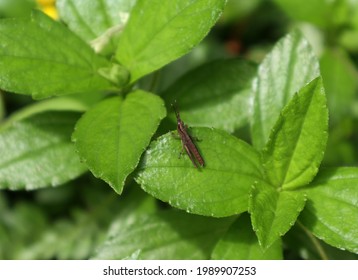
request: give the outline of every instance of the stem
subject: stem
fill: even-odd
[[[321,245],[319,241],[304,225],[298,221],[297,222],[297,223],[306,234],[309,238],[313,244],[322,260],[327,260],[329,259],[325,251]]]

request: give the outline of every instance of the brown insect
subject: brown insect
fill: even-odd
[[[196,146],[194,143],[193,139],[189,134],[187,130],[188,130],[188,128],[180,118],[180,114],[176,107],[172,103],[172,106],[175,112],[177,120],[177,130],[181,139],[182,144],[183,148],[183,152],[185,150],[193,164],[196,168],[203,167],[205,163]]]

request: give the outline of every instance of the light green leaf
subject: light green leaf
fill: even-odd
[[[277,240],[273,245],[266,250],[263,250],[259,244],[256,236],[253,230],[252,230],[249,216],[245,214],[242,214],[229,229],[225,235],[221,238],[215,247],[212,254],[212,259],[227,260],[262,260],[283,259],[282,252],[281,240]]]
[[[88,93],[77,95],[64,96],[48,99],[31,104],[15,112],[5,120],[2,124],[2,129],[9,125],[11,125],[14,121],[18,121],[29,117],[36,114],[48,111],[68,111],[83,112],[87,110],[96,103],[104,97],[103,94],[96,92],[98,93]]]
[[[91,44],[97,53],[105,49],[109,52],[113,53],[117,46],[119,35],[128,19],[132,8],[136,1],[134,0],[97,0],[87,1],[65,0],[57,0],[56,5],[61,18],[69,27],[73,31],[84,40],[91,43]]]
[[[70,135],[80,114],[73,112],[46,112],[40,114],[34,115],[27,119],[12,123],[12,125],[0,131],[0,189],[22,190],[23,189],[29,190],[58,185],[77,177],[86,171],[86,167],[81,164],[75,152],[74,146],[70,140]]]
[[[166,114],[163,102],[159,97],[148,92],[138,90],[129,94],[124,101],[118,97],[109,98],[101,102],[93,108],[86,112],[77,124],[73,137],[77,149],[82,159],[94,175],[102,179],[110,185],[119,195],[122,191],[126,177],[134,170],[138,163],[141,155],[149,143],[161,120]]]
[[[132,10],[130,18],[120,38],[119,45],[116,55],[117,60],[129,69],[131,76],[131,82],[135,81],[139,78],[158,69],[188,52],[204,38],[219,17],[227,0],[176,0],[168,1],[154,0],[150,1],[142,0],[138,0]]]
[[[67,29],[61,24],[51,19],[38,11],[34,11],[31,17],[12,19],[4,19],[0,21],[0,88],[12,92],[31,95],[35,98],[43,98],[51,96],[69,94],[108,90],[114,87],[110,82],[101,76],[98,72],[99,69],[111,67],[109,62],[103,58],[96,55],[90,47]],[[123,84],[127,81],[123,80]]]
[[[263,148],[267,141],[272,128],[279,116],[281,110],[297,91],[319,75],[319,65],[317,59],[307,41],[297,30],[290,33],[276,44],[272,51],[266,57],[259,67],[257,78],[254,80],[253,85],[254,98],[251,128],[252,138],[254,146],[259,149]]]
[[[300,218],[303,224],[319,238],[331,245],[341,249],[345,249],[358,254],[358,199],[357,195],[358,191],[358,168],[348,167],[323,169],[309,186],[303,190],[307,195],[308,199],[307,204]]]
[[[185,213],[172,210],[168,210],[154,214],[133,214],[119,219],[115,221],[105,244],[100,248],[93,258],[98,259],[126,259],[135,257],[137,259],[208,259],[215,244],[222,234],[225,232],[232,222],[232,218],[217,219],[185,214]]]
[[[146,152],[138,174],[136,180],[146,192],[163,201],[167,202],[173,206],[196,214],[219,217],[229,216],[246,211],[248,206],[248,197],[250,188],[254,182],[262,177],[259,154],[251,146],[223,131],[205,128],[192,129],[192,136],[200,139],[196,143],[205,162],[205,166],[199,169],[195,168],[186,154],[179,158],[182,148],[181,141],[169,133],[161,137],[156,141],[152,143]]]
[[[198,126],[206,126],[218,128],[231,132],[248,122],[249,110],[248,112],[251,81],[256,71],[255,65],[241,59],[228,59],[224,60],[219,60],[205,64],[187,73],[179,79],[162,94],[163,98],[171,102],[177,99],[182,117],[191,125]]]
[[[289,189],[300,187],[310,182],[316,174],[323,157],[327,141],[328,119],[328,111],[326,105],[326,100],[321,78],[317,78],[300,90],[283,110],[271,133],[270,138],[263,152],[263,162],[267,176],[271,183],[278,188]]]
[[[336,122],[342,119],[343,117],[351,114],[358,83],[357,84],[358,77],[358,73],[348,55],[343,49],[326,49],[320,59],[321,71],[327,97],[329,110],[334,113],[330,115],[330,123]]]
[[[271,246],[279,237],[284,235],[294,224],[299,214],[302,210],[305,204],[306,198],[304,194],[300,192],[290,191],[279,191],[275,188],[262,182],[258,182],[252,189],[249,204],[249,211],[251,214],[251,219],[253,228],[258,238],[260,245],[265,249]]]

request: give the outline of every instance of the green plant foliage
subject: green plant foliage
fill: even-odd
[[[29,15],[36,5],[35,1],[31,0],[25,0],[27,1],[21,0],[1,0],[0,3],[0,18],[5,17],[13,17],[24,16]]]
[[[297,93],[283,110],[278,120],[273,129],[266,147],[263,152],[263,163],[269,180],[276,188],[289,189],[296,188],[304,185],[310,182],[316,174],[319,166],[323,157],[327,140],[328,120],[328,112],[326,106],[326,100],[321,78],[317,78],[303,88]]]
[[[128,95],[124,101],[119,97],[115,97],[104,100],[90,110],[86,112],[77,124],[72,138],[75,144],[81,158],[95,176],[100,178],[107,182],[119,195],[122,191],[126,177],[134,170],[138,163],[141,155],[149,143],[161,120],[166,114],[163,102],[158,96],[143,91],[137,90]]]
[[[185,54],[203,39],[217,20],[223,10],[226,0],[176,0],[168,1],[154,0],[150,1],[142,0],[138,0],[132,10],[130,18],[120,38],[119,45],[116,54],[116,59],[129,69],[132,82],[145,75],[159,68]],[[145,23],[145,29],[142,28]]]
[[[39,206],[32,203],[18,202],[11,207],[2,192],[0,192],[0,260],[11,259],[18,259],[18,254],[29,244],[36,242],[36,238],[47,228],[47,222],[45,214]]]
[[[331,14],[331,4],[336,1],[314,0],[310,1],[309,7],[302,5],[302,1],[298,0],[274,0],[288,15],[297,20],[302,21],[306,21],[311,22],[320,27],[325,27],[330,20]]]
[[[257,77],[253,84],[253,88],[254,96],[251,129],[252,138],[254,146],[259,149],[263,148],[268,140],[271,130],[277,119],[282,109],[294,94],[301,88],[319,75],[319,66],[318,61],[307,41],[298,30],[290,33],[278,42],[273,49],[265,58],[259,67]]]
[[[97,52],[105,50],[109,53],[113,52],[117,47],[119,35],[127,21],[131,10],[136,1],[134,0],[98,0],[86,1],[64,0],[58,0],[56,3],[58,9],[62,20],[68,25],[71,30],[84,40],[91,43],[91,44]]]
[[[220,130],[205,128],[196,128],[191,130],[193,136],[198,138],[197,145],[206,163],[204,168],[199,169],[194,167],[187,155],[179,156],[182,149],[181,142],[170,133],[160,137],[157,141],[153,142],[145,154],[144,158],[137,175],[137,182],[141,184],[142,188],[153,196],[187,212],[209,216],[222,217],[240,213],[246,211],[248,207],[248,196],[251,185],[262,178],[259,154],[249,145],[225,132]]]
[[[223,236],[216,245],[214,249],[211,257],[212,259],[237,260],[244,260],[283,259],[281,241],[277,240],[271,247],[264,251],[259,244],[256,236],[254,232],[251,228],[250,220],[248,215],[243,214],[233,223],[227,232]]]
[[[307,6],[296,0],[170,0],[95,0],[91,1],[59,0],[52,7],[35,0],[0,0],[0,259],[242,259],[358,259],[357,199],[358,169],[358,103],[357,99],[358,31],[358,0],[313,0]],[[182,135],[187,131],[205,163],[197,167],[187,154],[189,140]],[[175,119],[179,117],[170,106],[175,103],[184,124]]]
[[[346,250],[342,250],[335,247],[329,245],[323,241],[317,238],[301,223],[299,217],[299,220],[282,239],[284,244],[290,249],[289,253],[286,249],[287,255],[286,253],[285,259],[296,259],[315,260],[319,259],[324,260],[358,260],[358,255],[350,252]],[[304,209],[302,213],[304,213]]]
[[[94,256],[93,259],[200,259],[208,259],[213,248],[221,235],[225,232],[232,222],[233,218],[217,219],[192,215],[188,215],[185,213],[174,210],[167,210],[158,212],[154,214],[133,214],[115,221],[110,230],[107,240]]]
[[[3,96],[1,92],[0,90],[0,120],[1,122],[4,117],[5,113],[5,109],[3,100]]]
[[[19,201],[10,206],[0,192],[0,242],[0,259],[87,259],[93,254],[95,249],[103,243],[110,223],[120,213],[124,214],[135,209],[139,212],[145,208],[148,213],[150,207],[143,207],[148,204],[148,198],[138,187],[132,186],[131,191],[125,194],[123,200],[119,202],[116,194],[101,184],[87,177],[83,177],[60,188],[39,190],[33,198],[36,203],[32,203]],[[76,200],[76,207],[66,208],[69,202]]]
[[[169,102],[176,100],[180,101],[179,106],[183,119],[187,120],[192,126],[206,126],[218,128],[231,132],[248,123],[250,90],[251,80],[256,73],[256,68],[254,64],[241,59],[224,59],[205,64],[189,72],[180,78],[163,93],[162,97]]]
[[[305,204],[306,198],[303,193],[291,191],[280,191],[269,185],[258,182],[253,188],[250,195],[249,212],[251,213],[251,217],[253,228],[258,238],[260,245],[265,249],[271,246],[279,237],[283,235],[291,228]]]
[[[350,114],[353,109],[354,99],[358,84],[357,82],[358,72],[343,49],[328,49],[321,55],[320,63],[321,71],[327,97],[329,110],[333,112],[330,116],[330,123],[338,123],[344,117]]]
[[[44,112],[19,121],[15,121],[9,126],[0,131],[0,189],[22,190],[24,189],[29,190],[52,186],[56,186],[64,183],[80,175],[86,170],[85,166],[81,164],[75,152],[74,146],[70,139],[73,128],[80,115],[74,112]]]
[[[319,173],[317,177],[307,189],[303,190],[307,193],[308,199],[307,205],[300,218],[303,224],[315,235],[327,243],[339,248],[348,250],[357,254],[358,252],[358,226],[356,222],[358,219],[358,212],[357,189],[358,177],[357,168],[340,167],[342,168],[333,168],[325,169]]]
[[[0,53],[0,87],[5,90],[23,94],[31,95],[37,99],[51,96],[78,93],[89,92],[96,90],[108,90],[113,87],[110,82],[99,75],[98,69],[103,68],[110,67],[110,64],[103,58],[95,54],[92,49],[62,25],[56,22],[39,12],[35,10],[30,17],[10,19],[2,19],[0,22],[0,40],[1,44]],[[23,45],[26,40],[26,47]]]
[[[3,128],[11,124],[12,122],[21,120],[29,117],[36,114],[48,111],[66,111],[83,112],[87,110],[103,98],[103,95],[98,93],[92,93],[90,94],[86,93],[84,94],[76,95],[64,96],[48,99],[34,103],[14,113],[6,119],[1,128]]]

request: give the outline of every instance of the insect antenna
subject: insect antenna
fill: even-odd
[[[175,102],[171,104],[171,106],[173,109],[176,115],[176,117],[179,121],[180,117],[180,114],[178,109],[176,100],[173,101]]]

